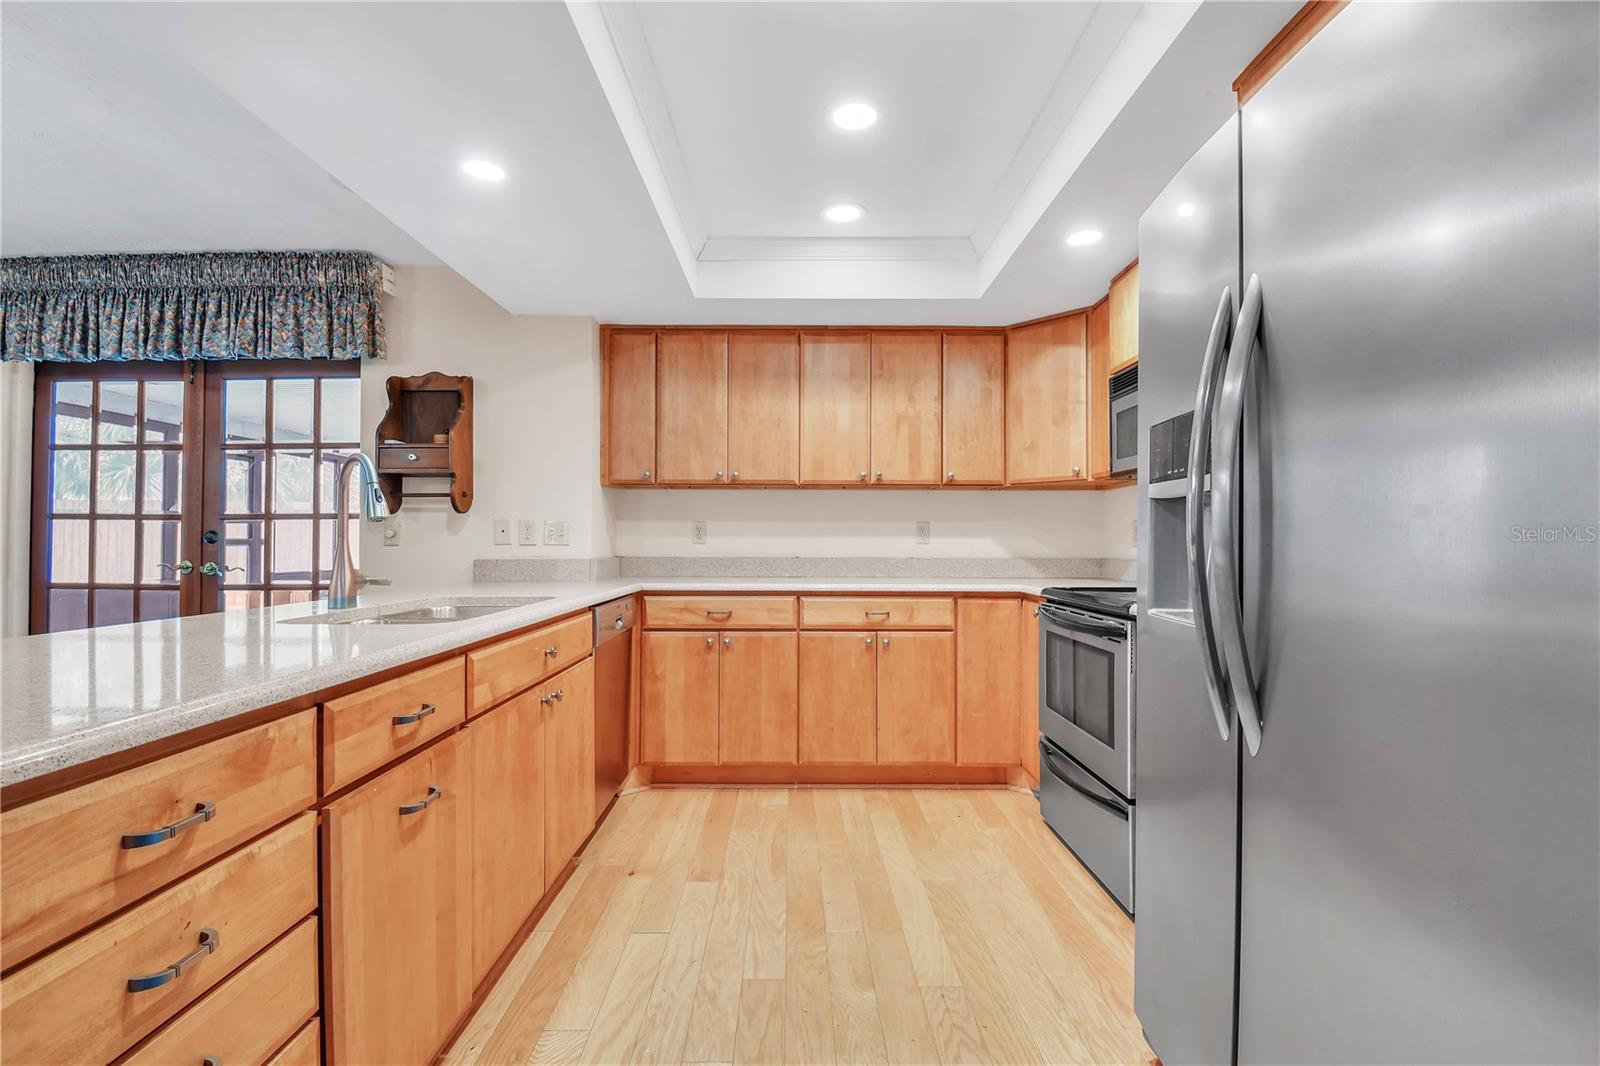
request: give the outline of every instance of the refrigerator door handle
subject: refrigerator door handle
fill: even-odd
[[[1186,549],[1189,592],[1195,628],[1200,643],[1206,688],[1221,739],[1227,741],[1230,735],[1227,703],[1223,694],[1228,676],[1223,654],[1219,648],[1211,611],[1210,580],[1211,558],[1206,544],[1204,515],[1206,462],[1209,455],[1219,382],[1226,360],[1233,323],[1231,288],[1224,286],[1207,342],[1195,405],[1194,431],[1191,437],[1186,498]]]
[[[1262,289],[1257,275],[1250,275],[1228,357],[1219,403],[1217,460],[1212,473],[1213,498],[1211,546],[1220,637],[1229,676],[1230,691],[1250,756],[1258,754],[1262,737],[1262,721],[1245,638],[1237,552],[1238,486],[1246,385],[1258,343],[1263,306]]]

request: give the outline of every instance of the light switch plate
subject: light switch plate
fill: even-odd
[[[518,528],[518,543],[525,546],[538,544],[537,533],[537,525],[534,519],[519,519]]]
[[[931,542],[931,522],[926,520],[916,522],[915,543],[919,545],[929,545]]]
[[[706,522],[702,520],[694,520],[691,525],[691,544],[696,545],[703,546],[707,544],[707,535]]]
[[[564,546],[569,545],[569,531],[568,522],[561,520],[544,522],[544,541],[545,545]]]
[[[495,545],[507,546],[511,544],[511,519],[507,517],[496,516],[493,520],[493,541]]]
[[[401,527],[398,518],[392,516],[384,519],[382,531],[382,543],[384,547],[395,547],[400,545]]]

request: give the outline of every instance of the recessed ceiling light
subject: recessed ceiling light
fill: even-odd
[[[873,125],[877,118],[877,110],[868,104],[860,102],[852,102],[841,105],[832,112],[832,121],[840,128],[853,131],[865,129]]]
[[[830,222],[841,223],[853,222],[858,220],[864,215],[864,210],[859,205],[848,203],[838,203],[827,206],[822,213],[824,218]]]
[[[483,181],[496,182],[503,181],[506,176],[506,172],[501,166],[485,160],[477,159],[470,159],[462,162],[461,167],[462,171],[470,176]]]
[[[1065,239],[1066,245],[1077,247],[1094,244],[1102,239],[1103,235],[1101,231],[1092,229],[1086,229],[1070,233]]]
[[[1196,205],[1190,202],[1186,202],[1179,205],[1176,213],[1181,218],[1188,218],[1193,216],[1196,211]]]

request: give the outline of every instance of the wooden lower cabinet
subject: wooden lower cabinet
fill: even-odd
[[[952,763],[955,758],[954,634],[947,632],[899,632],[879,634],[877,694],[878,764],[927,764]]]
[[[877,635],[870,632],[803,632],[798,637],[799,760],[804,764],[874,764],[877,760]]]
[[[592,657],[571,668],[534,690],[536,696],[547,697],[545,725],[545,879],[553,880],[593,830],[596,816],[595,806],[594,666]]]
[[[540,898],[548,884],[545,866],[546,773],[545,714],[537,693],[527,691],[470,723],[464,734],[470,769],[472,860],[472,985],[480,983]]]
[[[326,1019],[330,1057],[336,1063],[423,1063],[430,1060],[468,1006],[472,995],[471,794],[467,780],[466,733],[460,732],[416,754],[325,809],[323,912],[326,938]]]
[[[767,764],[787,765],[796,762],[797,700],[797,640],[795,632],[751,633],[727,633],[719,636],[719,760],[724,763]]]
[[[1039,783],[1039,716],[1040,628],[1037,613],[1038,601],[1024,599],[1021,603],[1021,626],[1019,704],[1019,735],[1021,767],[1036,789]]]
[[[643,636],[640,680],[642,761],[648,764],[715,764],[718,760],[719,717],[718,712],[719,666],[718,647],[719,633],[703,632],[646,632]]]
[[[322,1038],[320,1020],[314,1017],[287,1043],[268,1060],[265,1066],[320,1066]]]
[[[1020,760],[1018,710],[1021,629],[1018,598],[964,598],[958,601],[957,631],[956,760],[961,765],[1018,765]]]

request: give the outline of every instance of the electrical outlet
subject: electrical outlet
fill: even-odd
[[[929,545],[931,542],[931,522],[926,520],[916,522],[915,543],[919,545]]]
[[[493,520],[493,541],[495,545],[507,546],[511,544],[511,519],[507,517],[495,516]]]
[[[518,543],[523,546],[538,545],[536,520],[524,518],[518,520]]]
[[[707,533],[705,520],[694,520],[691,525],[691,544],[702,546],[707,544]]]
[[[569,535],[568,522],[564,521],[545,521],[544,526],[544,541],[545,545],[565,546],[569,544]]]
[[[384,547],[399,547],[401,530],[399,518],[391,516],[383,520],[382,543]]]

